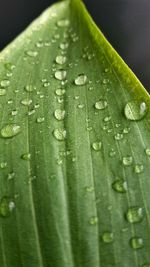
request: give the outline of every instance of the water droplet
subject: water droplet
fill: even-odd
[[[53,133],[55,138],[59,141],[61,141],[65,140],[66,136],[66,130],[62,129],[55,129]]]
[[[33,50],[30,50],[26,51],[26,54],[31,57],[37,57],[38,53],[38,52]]]
[[[11,198],[7,197],[3,197],[0,201],[0,216],[3,217],[9,217],[14,209],[15,208],[15,204]]]
[[[3,169],[5,169],[7,166],[7,162],[1,162],[0,164],[0,168]]]
[[[108,116],[103,119],[104,121],[105,122],[109,122],[111,120],[111,116]]]
[[[30,106],[28,105],[32,104],[32,100],[30,99],[23,99],[22,101],[21,99],[21,104],[25,106]]]
[[[28,92],[32,92],[37,88],[34,86],[30,85],[26,85],[25,88],[26,91]]]
[[[55,109],[54,115],[56,119],[60,121],[63,120],[64,120],[65,116],[65,110],[57,109],[56,111]]]
[[[92,225],[96,225],[98,222],[98,217],[96,216],[92,216],[89,221],[90,224]]]
[[[43,117],[39,117],[36,119],[37,123],[43,123],[45,120],[45,118]]]
[[[115,138],[115,140],[119,141],[123,139],[123,134],[121,133],[117,133],[114,138]]]
[[[19,125],[13,124],[9,124],[7,125],[1,129],[1,136],[5,138],[10,138],[15,136],[19,134],[21,130],[21,127]]]
[[[68,48],[69,44],[67,43],[61,43],[60,45],[60,49],[64,50]]]
[[[130,120],[136,121],[140,120],[144,118],[148,110],[148,108],[145,102],[131,101],[132,102],[128,102],[125,107],[124,112],[127,119]]]
[[[33,115],[36,111],[34,110],[36,109],[31,109],[33,110],[28,111],[27,115],[28,113],[28,117],[29,116]]]
[[[116,192],[121,193],[126,193],[127,191],[127,182],[124,180],[122,179],[118,179],[112,183],[112,187]]]
[[[57,70],[55,73],[55,78],[58,80],[65,80],[67,75],[67,71],[66,71],[62,69],[61,70]]]
[[[79,74],[77,78],[75,79],[75,83],[77,86],[81,86],[86,84],[87,80],[87,76],[84,74]]]
[[[8,80],[2,80],[0,83],[1,87],[4,88],[8,87],[10,85],[10,81]]]
[[[24,160],[25,160],[29,161],[31,158],[31,154],[30,153],[26,153],[22,155],[21,154],[21,158]]]
[[[57,96],[63,96],[64,95],[66,91],[63,89],[56,89],[55,93],[56,93]]]
[[[12,116],[16,116],[18,112],[17,110],[12,110],[11,114]]]
[[[101,141],[99,142],[95,142],[92,144],[92,148],[96,151],[100,151],[102,147],[102,142]]]
[[[143,172],[144,170],[144,166],[142,164],[138,164],[134,166],[136,167],[134,169],[135,173],[139,174]]]
[[[129,127],[125,127],[123,130],[124,135],[125,134],[128,134],[130,132],[130,128]]]
[[[64,19],[57,21],[57,26],[62,27],[64,27],[69,26],[70,22],[68,19]]]
[[[150,156],[150,148],[146,148],[145,151],[146,155],[149,156]]]
[[[124,166],[128,166],[132,165],[133,161],[133,160],[132,156],[125,156],[127,157],[123,157],[123,164]]]
[[[132,207],[130,208],[129,208],[126,214],[126,218],[129,223],[137,223],[142,221],[143,219],[143,215],[144,217],[143,212],[143,208],[139,207]]]
[[[84,104],[78,104],[78,108],[81,109],[85,108],[84,107]]]
[[[10,180],[14,179],[15,175],[15,174],[16,173],[12,172],[8,174],[7,179]]]
[[[0,96],[2,96],[6,95],[6,90],[4,89],[0,89]]]
[[[112,149],[109,153],[110,158],[111,157],[114,157],[116,154],[116,152]]]
[[[108,243],[108,244],[113,242],[114,238],[113,233],[111,232],[104,232],[102,236],[102,239],[104,243]]]
[[[56,63],[61,65],[65,64],[67,60],[66,56],[59,55],[61,56],[57,56],[56,59]]]
[[[92,186],[87,186],[89,187],[85,187],[86,192],[89,192],[90,193],[94,191],[94,187]]]
[[[51,85],[50,84],[49,82],[45,82],[43,85],[43,87],[47,87]]]
[[[103,109],[107,108],[108,104],[106,100],[102,99],[101,99],[95,103],[95,108],[99,110],[103,110]]]
[[[137,249],[143,248],[144,244],[144,242],[142,238],[140,237],[133,237],[132,239],[131,237],[130,244],[131,242],[131,247],[136,250]]]

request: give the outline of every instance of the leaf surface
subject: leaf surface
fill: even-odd
[[[91,19],[80,0],[66,1],[54,5],[47,10],[22,34],[0,54],[0,126],[1,133],[0,142],[0,267],[7,267],[146,267],[150,266],[150,181],[149,177],[150,169],[150,116],[149,112],[150,102],[148,94],[135,76],[110,45]]]

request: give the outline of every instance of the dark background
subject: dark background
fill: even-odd
[[[105,35],[114,47],[136,74],[147,89],[150,91],[150,0],[84,0],[85,3],[97,24],[98,24]],[[35,18],[47,7],[56,1],[52,0],[0,0],[0,50],[14,38]]]

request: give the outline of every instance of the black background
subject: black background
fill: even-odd
[[[111,43],[123,58],[136,74],[147,89],[150,90],[150,0],[84,0],[85,3],[97,24],[98,24],[105,35]],[[0,0],[0,49],[4,48],[6,44],[7,44],[15,37],[35,18],[47,7],[56,1],[50,0]]]

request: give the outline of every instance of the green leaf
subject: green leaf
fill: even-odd
[[[21,35],[0,54],[0,198],[0,267],[7,267],[146,267],[150,266],[150,203],[149,199],[150,189],[150,134],[150,99],[148,94],[135,76],[110,45],[91,19],[80,0],[66,1],[54,5],[39,18]]]

